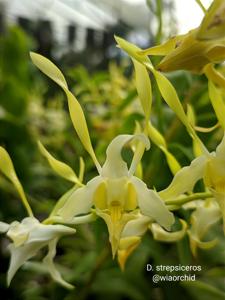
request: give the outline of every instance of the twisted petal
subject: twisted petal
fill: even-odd
[[[172,232],[168,232],[164,230],[161,226],[155,223],[151,224],[151,230],[153,234],[154,239],[159,241],[170,242],[174,242],[178,241],[182,239],[186,233],[187,225],[185,221],[184,220],[180,220],[180,221],[182,225],[182,229],[178,231]]]
[[[175,198],[180,195],[184,193],[192,191],[197,181],[203,177],[204,172],[207,159],[205,156],[199,156],[198,158],[194,159],[190,165],[181,169],[181,170],[177,172],[174,178],[169,186],[158,194],[164,199],[168,199]]]
[[[2,147],[0,147],[0,171],[12,182],[16,189],[27,211],[30,216],[34,215],[33,214],[28,202],[22,186],[18,178],[16,173],[11,159],[7,151]]]
[[[54,280],[66,288],[71,289],[72,289],[75,287],[64,280],[59,272],[56,268],[54,264],[53,260],[56,254],[56,247],[58,240],[57,238],[50,242],[48,246],[49,250],[48,254],[47,254],[43,260],[43,262],[47,268],[53,279]]]
[[[152,101],[152,93],[151,82],[149,76],[149,75],[145,66],[139,62],[137,60],[133,59],[134,69],[135,67],[136,81],[136,86],[138,94],[141,104],[146,120],[148,123],[150,116]]]
[[[179,163],[171,152],[169,152],[166,141],[162,134],[149,122],[148,129],[148,134],[150,138],[163,152],[165,154],[168,165],[172,173],[175,174],[181,169],[181,167]]]
[[[191,248],[193,255],[196,255],[197,251],[197,247],[199,247],[205,249],[213,247],[217,242],[217,240],[215,239],[211,241],[206,241],[208,242],[202,241],[202,240],[209,229],[214,223],[218,222],[221,217],[221,213],[219,208],[217,204],[213,201],[209,201],[211,202],[203,202],[203,204],[198,207],[197,208],[192,214],[191,219],[191,227],[188,231],[189,236],[191,244]]]
[[[119,37],[115,36],[115,39],[120,48],[127,52],[129,56],[133,58],[137,61],[144,64],[151,66],[152,66],[150,59],[144,54],[140,54],[140,53],[142,49],[131,43]]]
[[[120,135],[113,139],[112,141],[109,145],[106,152],[107,157],[102,169],[101,175],[104,177],[115,178],[126,176],[128,175],[128,170],[127,163],[122,159],[121,152],[125,144],[133,140],[133,139],[137,139],[144,144],[146,148],[149,148],[149,142],[145,135],[143,134],[137,134],[135,135]],[[135,167],[139,163],[140,159],[139,157],[138,161],[135,161]]]
[[[61,71],[49,60],[43,56],[36,53],[31,52],[30,55],[33,62],[40,70],[58,84],[64,91],[67,97],[70,115],[72,122],[77,133],[85,149],[89,153],[93,160],[96,166],[99,171],[101,170],[99,163],[95,155],[92,145],[89,133],[86,120],[81,106],[78,101],[68,88],[66,81]]]
[[[72,168],[66,164],[54,158],[47,150],[42,144],[39,140],[38,144],[40,151],[42,154],[48,161],[53,170],[59,175],[63,177],[68,180],[80,185],[81,185],[81,183]]]
[[[147,188],[146,184],[136,177],[132,177],[132,182],[134,185],[136,189],[138,201],[139,206],[142,214],[149,217],[154,219],[155,220],[162,226],[168,230],[170,230],[171,225],[174,223],[174,217],[172,213],[167,209],[164,203],[155,191],[151,190]]]
[[[208,241],[201,241],[198,237],[191,235],[189,231],[188,230],[188,234],[190,239],[190,246],[192,253],[196,258],[197,254],[197,248],[203,249],[205,250],[210,249],[214,247],[215,247],[218,242],[218,239],[216,238],[212,240]]]
[[[102,181],[102,176],[98,176],[93,179],[87,183],[87,185],[74,191],[68,198],[63,206],[63,207],[58,210],[58,215],[62,217],[65,221],[70,221],[75,216],[80,214],[84,214],[89,212],[93,204],[93,199],[94,193],[98,186]]]

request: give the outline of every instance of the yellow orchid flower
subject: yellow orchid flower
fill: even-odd
[[[209,188],[218,204],[220,208],[222,214],[224,227],[224,234],[225,232],[225,158],[225,133],[221,143],[217,147],[215,152],[213,152],[208,155],[202,155],[193,160],[190,166],[185,167],[178,171],[171,183],[168,187],[159,193],[160,197],[164,199],[173,199],[182,194],[192,191],[197,181],[203,178],[205,185]]]
[[[66,202],[64,206],[59,210],[58,214],[63,220],[67,221],[71,220],[74,216],[89,213],[93,204],[96,209],[96,214],[103,218],[107,225],[109,233],[113,256],[114,256],[118,248],[118,246],[124,226],[131,220],[137,218],[137,214],[136,209],[139,207],[142,214],[152,218],[168,230],[174,221],[173,215],[168,210],[163,202],[155,191],[148,189],[145,183],[133,174],[139,162],[133,160],[129,169],[121,156],[121,151],[124,144],[136,138],[141,140],[148,148],[149,144],[147,138],[143,135],[120,135],[113,140],[108,147],[106,160],[99,175],[87,183],[85,187],[80,188],[73,193]]]
[[[224,233],[225,231],[225,202],[223,198],[225,193],[222,189],[224,183],[225,185],[225,178],[223,172],[224,166],[224,162],[222,158],[224,154],[224,138],[220,145],[217,148],[216,152],[210,153],[206,148],[197,135],[191,123],[190,118],[186,114],[179,99],[175,89],[166,77],[162,74],[154,69],[150,61],[146,55],[140,55],[140,48],[120,38],[116,38],[117,41],[120,47],[124,49],[131,57],[136,59],[153,73],[162,96],[178,117],[185,126],[188,132],[195,142],[195,147],[198,148],[198,157],[194,160],[189,167],[185,167],[178,171],[169,187],[158,194],[165,200],[173,199],[187,192],[191,192],[195,184],[199,179],[204,178],[207,187],[210,187],[220,207],[223,216],[224,224]],[[224,111],[225,107],[221,95],[212,82],[209,82],[209,95],[219,122],[225,131]]]
[[[11,257],[7,280],[8,286],[17,271],[27,260],[28,260],[37,254],[40,249],[47,246],[49,250],[43,261],[53,279],[60,284],[67,288],[73,288],[73,286],[62,279],[60,274],[54,265],[53,260],[56,253],[56,245],[60,237],[70,234],[74,234],[77,230],[63,225],[49,225],[40,223],[34,216],[27,199],[22,186],[15,171],[13,164],[9,155],[4,148],[0,147],[0,170],[13,184],[17,190],[20,197],[28,213],[29,217],[25,218],[20,222],[15,221],[9,224],[0,221],[0,232],[7,233],[7,235],[13,242],[8,246],[11,253]]]
[[[204,72],[204,69],[208,64],[222,62],[225,58],[225,30],[225,5],[223,0],[214,0],[212,4],[206,13],[199,27],[186,33],[188,34],[177,36],[172,38],[162,45],[160,45],[144,50],[139,51],[139,55],[154,55],[165,56],[163,58],[157,67],[157,69],[163,72],[168,72],[182,69],[191,71],[196,73],[200,73]]]
[[[65,222],[72,222],[73,218],[80,215],[86,214],[91,211],[92,206],[94,206],[96,214],[105,220],[109,233],[109,238],[111,243],[113,256],[116,254],[123,229],[127,222],[137,217],[137,213],[136,209],[139,207],[142,214],[152,218],[162,226],[169,230],[174,221],[173,215],[167,208],[156,192],[147,188],[146,184],[141,180],[133,175],[143,155],[145,148],[149,149],[150,145],[149,141],[145,134],[127,135],[118,135],[109,145],[106,152],[106,160],[103,166],[101,167],[95,155],[91,142],[84,114],[79,102],[69,90],[65,78],[59,69],[50,61],[46,58],[38,54],[31,53],[32,60],[39,69],[58,84],[64,91],[68,100],[70,115],[75,129],[82,143],[91,156],[97,168],[99,175],[88,182],[87,185],[76,190],[69,196],[65,203],[58,211],[58,217]],[[133,159],[129,168],[121,156],[121,151],[124,145],[125,145],[133,140],[139,141]],[[151,90],[149,89],[143,93],[143,85],[138,77],[137,89],[142,91],[141,103],[149,116],[150,108],[147,100]],[[140,63],[136,68],[140,71],[145,71]]]

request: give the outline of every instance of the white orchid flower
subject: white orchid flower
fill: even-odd
[[[61,275],[55,267],[53,261],[53,259],[56,253],[56,245],[59,238],[65,235],[74,234],[77,230],[63,225],[48,225],[40,223],[33,215],[32,211],[28,202],[22,186],[16,174],[13,164],[9,155],[4,148],[0,147],[0,171],[14,184],[27,211],[29,216],[20,222],[15,221],[9,224],[0,221],[0,232],[5,233],[13,241],[9,245],[11,256],[10,264],[7,279],[8,286],[17,271],[27,260],[28,260],[37,254],[38,251],[42,248],[48,246],[49,250],[43,261],[53,279],[66,288],[73,288],[73,286],[62,279]]]
[[[75,229],[62,225],[46,225],[42,224],[35,218],[31,217],[27,217],[20,222],[15,221],[10,224],[8,224],[1,222],[0,227],[0,232],[7,232],[6,235],[14,242],[9,244],[9,249],[11,254],[11,258],[7,278],[7,283],[9,286],[12,279],[19,268],[28,260],[36,255],[41,248],[48,246],[49,250],[43,261],[53,279],[63,286],[67,288],[73,288],[73,286],[62,279],[60,274],[54,265],[53,260],[56,253],[56,245],[59,238],[65,235],[75,234]]]
[[[145,183],[133,175],[143,155],[145,148],[149,149],[150,145],[149,141],[145,134],[129,135],[119,135],[109,145],[106,152],[106,160],[103,167],[100,166],[92,146],[84,114],[80,104],[68,88],[65,78],[59,69],[50,61],[46,58],[38,54],[31,53],[31,58],[35,65],[44,73],[59,85],[64,91],[68,100],[70,116],[75,129],[81,141],[93,160],[97,168],[99,175],[87,183],[87,185],[76,190],[67,200],[62,208],[58,210],[58,215],[65,222],[70,222],[75,216],[86,214],[91,211],[93,205],[97,215],[104,219],[108,227],[113,256],[115,256],[119,243],[122,231],[127,222],[136,218],[136,209],[139,207],[142,214],[152,218],[162,226],[169,230],[174,221],[173,214],[168,210],[163,202],[155,191],[148,189]],[[135,139],[139,141],[130,168],[122,158],[121,153],[123,146]],[[141,104],[146,113],[146,124],[148,124],[148,119],[150,112],[150,103],[147,98],[152,95],[149,86],[147,90],[144,89],[139,76],[137,83],[138,92],[141,93]],[[141,64],[136,64],[137,73],[146,71]]]

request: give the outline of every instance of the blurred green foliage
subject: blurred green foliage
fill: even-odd
[[[150,232],[146,234],[140,246],[128,260],[126,269],[123,273],[119,268],[116,260],[112,262],[106,227],[101,219],[93,224],[78,226],[76,236],[61,239],[59,244],[56,261],[67,267],[61,270],[65,278],[76,286],[75,291],[67,291],[53,283],[45,271],[33,262],[28,263],[13,280],[9,289],[6,288],[5,275],[8,265],[9,256],[5,246],[8,241],[2,236],[0,245],[1,259],[0,292],[7,299],[39,300],[50,299],[63,299],[67,300],[78,299],[128,299],[137,300],[154,299],[158,300],[169,299],[225,299],[225,291],[224,280],[225,242],[221,232],[216,229],[209,232],[209,236],[217,236],[220,241],[216,247],[210,250],[199,251],[197,258],[192,258],[187,237],[175,244],[165,244],[154,241]],[[71,185],[55,176],[39,153],[35,142],[40,139],[55,156],[77,169],[79,156],[83,156],[86,164],[86,181],[96,174],[92,164],[75,134],[68,116],[65,99],[59,88],[43,79],[31,65],[28,54],[34,44],[19,28],[10,28],[0,40],[0,142],[9,152],[15,164],[16,170],[31,200],[31,205],[42,220],[51,209],[56,201]],[[135,121],[144,119],[137,98],[133,77],[130,71],[127,61],[118,66],[113,62],[109,64],[109,70],[90,74],[83,66],[65,70],[71,86],[84,109],[97,155],[103,162],[107,144],[119,133],[133,133],[135,129]],[[195,109],[198,126],[213,126],[216,122],[208,97],[206,80],[202,77],[193,76],[185,72],[176,72],[168,76],[175,87],[184,105],[191,104]],[[182,165],[186,165],[193,159],[192,142],[185,130],[172,111],[165,105],[153,105],[152,122],[156,127],[161,128],[170,150]],[[197,281],[193,282],[178,283],[162,282],[155,285],[152,281],[153,272],[146,271],[146,264],[159,265],[170,265],[189,264],[202,266],[202,271],[196,273]],[[145,154],[143,162],[145,181],[150,187],[165,188],[172,178],[163,153],[153,144],[150,151]],[[24,212],[11,185],[1,175],[0,186],[0,218],[4,221],[24,218]],[[209,134],[200,134],[202,139],[209,149],[214,149],[223,134],[218,130]],[[178,211],[178,216],[189,218],[191,212],[183,209]],[[153,86],[154,102],[160,101],[156,85]],[[128,160],[130,153],[125,153]]]

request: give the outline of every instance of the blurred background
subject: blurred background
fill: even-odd
[[[63,0],[18,0],[4,1],[0,0],[0,144],[6,148],[12,157],[17,173],[25,189],[36,217],[42,220],[47,217],[57,199],[71,187],[70,183],[55,175],[41,156],[37,148],[37,139],[41,141],[54,156],[70,165],[78,172],[80,155],[85,159],[85,182],[97,174],[91,160],[81,145],[69,119],[66,99],[60,89],[33,66],[29,57],[29,51],[35,51],[48,57],[60,67],[65,75],[70,87],[79,100],[85,112],[95,150],[100,162],[104,162],[106,145],[119,133],[133,133],[135,129],[135,121],[141,121],[143,117],[137,98],[131,63],[124,53],[115,46],[114,34],[121,36],[143,48],[158,44],[179,33],[184,33],[200,24],[203,14],[194,0]],[[9,255],[7,250],[8,240],[1,235],[0,248],[1,261],[0,268],[0,293],[6,299],[40,300],[49,299],[110,299],[156,300],[173,299],[225,299],[224,270],[222,266],[225,260],[224,239],[216,229],[208,234],[217,235],[220,240],[219,246],[207,251],[200,251],[197,258],[192,257],[187,236],[175,244],[165,244],[154,241],[150,232],[146,234],[142,243],[128,260],[126,269],[123,273],[119,268],[116,259],[112,261],[106,226],[100,219],[93,224],[78,226],[75,237],[63,238],[59,244],[56,262],[64,266],[60,269],[64,277],[76,286],[75,291],[68,291],[53,283],[44,269],[35,264],[28,264],[23,269],[19,270],[8,289],[6,285],[6,274],[9,262]],[[152,121],[166,139],[170,150],[182,165],[188,164],[193,158],[192,143],[186,132],[171,110],[163,102],[153,81],[154,99],[152,117]],[[198,126],[213,126],[216,122],[208,96],[206,78],[179,71],[168,75],[184,104],[192,104],[196,112]],[[200,264],[203,271],[198,274],[197,282],[165,283],[153,284],[151,278],[153,274],[146,271],[146,263],[157,265]],[[166,187],[173,178],[164,156],[156,146],[152,145],[151,150],[144,155],[143,176],[149,187],[154,187],[158,190]],[[0,181],[0,220],[8,223],[14,220],[22,220],[26,215],[13,187],[2,175]],[[219,130],[210,134],[199,134],[209,149],[214,149],[221,137]],[[189,211],[181,210],[177,213],[182,217],[189,218]],[[128,150],[124,155],[129,162],[131,154]],[[41,259],[45,253],[41,252],[37,258]],[[213,1],[202,1],[207,6]]]

